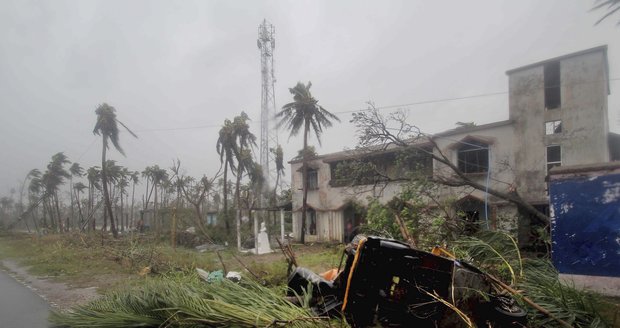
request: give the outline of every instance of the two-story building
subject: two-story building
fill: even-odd
[[[522,198],[542,211],[548,211],[547,178],[548,170],[555,166],[591,164],[620,160],[619,135],[609,133],[607,99],[610,92],[606,46],[600,46],[506,71],[509,81],[509,120],[482,125],[465,126],[430,136],[437,146],[434,151],[443,153],[464,173],[479,183],[501,191],[517,190]],[[338,170],[339,164],[362,156],[393,177],[402,176],[408,167],[396,158],[396,148],[353,150],[315,156],[309,161],[306,241],[346,241],[354,228],[365,221],[356,206],[365,206],[370,198],[386,203],[401,191],[402,185],[398,182],[390,182],[376,189],[376,177],[363,181],[357,180],[355,188],[351,187],[346,171]],[[518,231],[520,242],[525,244],[532,219],[520,214],[516,206],[502,199],[489,195],[483,190],[468,190],[464,193],[462,188],[444,188],[443,197],[457,197],[456,206],[472,220],[485,220],[498,229]],[[293,200],[293,233],[296,239],[301,235],[302,181],[301,159],[291,160]],[[445,174],[446,166],[421,153],[415,164],[434,176]]]

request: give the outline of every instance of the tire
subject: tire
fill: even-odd
[[[493,298],[491,302],[489,317],[490,321],[494,324],[493,327],[527,327],[527,311],[520,307],[513,298],[501,295]]]

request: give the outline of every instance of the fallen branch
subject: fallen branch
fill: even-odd
[[[217,256],[218,257],[221,264],[223,268],[224,274],[225,276],[228,272],[227,269],[221,256],[218,250],[215,251]]]
[[[526,303],[545,315],[561,324],[563,326],[568,328],[572,328],[573,326],[567,322],[555,316],[547,310],[536,303],[527,297],[522,295],[521,293],[503,282],[494,276],[488,273],[484,274],[494,282],[510,293],[521,298]]]
[[[240,263],[242,267],[250,273],[253,277],[257,279],[257,281],[262,281],[260,277],[250,270],[234,253],[232,253],[232,256]]]

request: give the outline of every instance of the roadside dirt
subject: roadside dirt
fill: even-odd
[[[37,277],[28,273],[26,268],[20,266],[14,261],[3,259],[0,263],[0,269],[1,269],[45,299],[53,308],[60,310],[66,310],[73,306],[85,303],[98,297],[97,288],[96,286],[84,288],[73,288],[63,283],[53,281],[44,277]]]

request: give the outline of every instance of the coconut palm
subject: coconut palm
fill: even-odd
[[[275,147],[269,150],[274,154],[275,159],[276,171],[276,181],[274,186],[273,195],[273,200],[274,204],[275,204],[277,197],[277,189],[280,183],[280,181],[281,177],[285,174],[284,159],[283,151],[281,145],[277,145],[276,149]]]
[[[243,174],[251,170],[253,162],[252,157],[251,148],[256,146],[256,136],[249,131],[249,118],[244,111],[240,115],[235,117],[233,121],[233,128],[235,140],[234,152],[237,162],[236,183],[236,190],[235,195],[237,206],[237,242],[238,248],[241,248],[241,238],[240,234],[241,214],[240,189],[241,181]]]
[[[111,141],[115,149],[116,149],[124,156],[124,152],[119,142],[119,131],[117,123],[122,125],[130,134],[137,138],[135,134],[121,122],[116,119],[115,108],[105,103],[97,108],[95,112],[97,116],[97,120],[93,132],[94,134],[102,136],[102,186],[107,213],[109,215],[111,224],[111,229],[114,237],[117,238],[118,234],[114,222],[111,202],[107,184],[108,184],[106,168],[106,152],[109,147],[108,141]]]
[[[65,165],[70,162],[65,154],[60,152],[53,155],[51,161],[47,164],[47,169],[41,178],[45,191],[44,196],[44,207],[47,205],[48,212],[50,215],[52,226],[58,230],[59,232],[62,231],[62,221],[59,202],[58,193],[60,186],[64,184],[65,180],[71,176],[69,172],[65,169]]]
[[[132,193],[131,210],[130,223],[130,227],[133,227],[135,221],[134,220],[134,211],[135,189],[135,185],[139,182],[139,178],[140,172],[136,171],[133,171],[130,175],[130,176],[132,183]]]
[[[101,178],[101,170],[96,166],[90,167],[87,171],[86,176],[89,184],[88,207],[88,220],[92,220],[92,224],[91,227],[94,232],[96,225],[96,221],[92,217],[94,216],[95,208],[95,202],[94,204],[95,196],[95,192],[102,189],[100,184]]]
[[[227,234],[230,234],[230,220],[228,210],[228,172],[229,168],[233,173],[236,169],[235,160],[235,150],[236,144],[234,127],[232,122],[230,120],[226,119],[219,132],[219,135],[216,146],[216,150],[220,157],[220,162],[224,165],[223,182],[223,206],[224,220]]]
[[[80,195],[84,190],[88,188],[88,187],[81,182],[78,182],[73,185],[73,192],[75,193],[75,197],[78,209],[79,220],[79,224],[80,230],[83,230],[84,226],[84,218],[81,204]]]
[[[158,188],[163,182],[168,180],[168,175],[166,170],[161,168],[157,165],[146,167],[142,174],[147,180],[147,186],[146,184],[147,191],[144,202],[145,210],[148,209],[148,205],[150,198],[154,192],[154,208],[153,210],[154,214],[153,219],[157,233],[160,233],[159,229],[158,212]],[[149,187],[149,181],[151,186]]]
[[[324,127],[332,127],[332,121],[340,121],[338,117],[323,108],[313,96],[310,91],[312,85],[310,81],[306,86],[299,81],[296,86],[288,90],[293,96],[293,102],[284,105],[281,111],[276,114],[276,118],[280,119],[278,126],[285,126],[290,132],[290,136],[295,136],[303,129],[303,140],[302,177],[303,189],[301,233],[301,242],[305,243],[307,199],[308,185],[307,172],[308,174],[307,161],[308,157],[305,151],[308,146],[308,138],[310,133],[313,132],[317,139],[320,146],[321,142],[320,138]]]
[[[70,180],[70,189],[71,211],[71,217],[72,225],[75,225],[75,221],[74,200],[74,189],[73,178],[76,177],[81,177],[84,175],[84,171],[82,167],[76,162],[75,162],[70,166],[69,171],[71,175]]]

